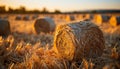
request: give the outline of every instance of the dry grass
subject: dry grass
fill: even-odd
[[[105,40],[105,48],[103,52],[102,56],[94,59],[87,59],[83,58],[81,62],[72,61],[68,61],[68,60],[62,58],[53,51],[53,49],[50,49],[54,46],[53,45],[54,34],[48,33],[47,34],[41,33],[37,35],[34,35],[31,31],[31,24],[35,21],[29,20],[31,21],[15,21],[14,19],[14,15],[11,15],[9,19],[10,20],[11,26],[12,34],[10,35],[6,38],[0,37],[0,69],[120,69],[120,47],[118,43],[116,43],[120,41],[119,40],[115,42],[114,41],[112,38],[113,36],[117,36],[112,33],[115,31],[114,28],[106,24],[100,26],[100,28],[104,34]],[[119,30],[118,33],[120,33]],[[59,18],[58,20],[60,20]]]

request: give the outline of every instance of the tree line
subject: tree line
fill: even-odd
[[[57,9],[54,10],[54,12],[51,12],[46,8],[45,7],[41,10],[36,9],[34,10],[28,10],[30,11],[26,10],[27,9],[23,6],[18,7],[20,8],[14,9],[10,7],[9,6],[8,10],[4,9],[7,7],[3,6],[0,6],[0,13],[13,13],[18,14],[16,13],[20,14],[18,13],[23,14],[24,14],[28,13],[26,14],[31,13],[43,13],[41,14],[50,13],[61,13],[61,11]]]
[[[104,10],[100,9],[96,10],[92,10],[78,11],[74,11],[66,12],[62,12],[58,9],[56,9],[52,12],[49,11],[46,7],[42,8],[42,10],[35,9],[33,10],[29,10],[31,11],[25,10],[27,9],[23,6],[18,7],[20,8],[14,9],[10,7],[9,6],[8,10],[4,9],[7,7],[5,6],[0,6],[0,14],[3,13],[13,13],[18,14],[16,13],[21,14],[33,14],[31,13],[37,14],[41,14],[39,13],[44,14],[50,14],[48,13],[52,14],[51,13],[55,14],[66,13],[64,14],[69,13],[71,14],[72,13],[78,14],[77,13],[79,14],[80,12],[81,14],[88,13],[120,13],[120,9],[114,9],[108,10],[102,9]]]

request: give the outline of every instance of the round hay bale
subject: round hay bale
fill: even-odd
[[[36,34],[39,34],[41,32],[47,33],[52,32],[54,31],[56,26],[53,20],[51,19],[53,18],[46,17],[44,18],[37,19],[33,25],[34,30]]]
[[[72,15],[67,15],[66,17],[66,21],[70,22],[68,21],[74,21],[75,19],[76,18]]]
[[[119,25],[120,25],[120,16],[112,16],[110,19],[109,24],[110,22],[110,25],[115,27]]]
[[[4,19],[9,19],[9,16],[7,15],[2,18]]]
[[[78,14],[77,19],[79,20],[83,20],[83,16],[80,14]]]
[[[21,20],[23,18],[19,15],[15,17],[15,20]]]
[[[85,19],[90,19],[90,14],[85,14]]]
[[[27,21],[30,20],[29,16],[25,16],[24,15],[23,20]]]
[[[91,13],[89,18],[92,20],[94,19],[94,15],[92,14]]]
[[[33,15],[32,18],[33,20],[38,18],[40,16],[36,15]]]
[[[0,36],[6,36],[10,34],[11,33],[10,29],[10,25],[9,21],[4,19],[0,19]]]
[[[105,22],[109,22],[110,16],[104,15],[99,15],[101,14],[95,16],[95,22],[99,25],[100,25]]]
[[[54,49],[56,53],[62,57],[66,59],[71,61],[72,60],[78,61],[79,59],[80,61],[84,58],[95,58],[101,56],[103,52],[104,47],[105,48],[104,44],[105,46],[105,43],[102,31],[98,28],[99,27],[95,25],[89,21],[79,21],[81,22],[77,22],[68,24],[61,25],[57,27],[55,34],[54,40],[54,44],[53,51]]]
[[[82,14],[82,18],[85,19],[86,15],[84,14]]]

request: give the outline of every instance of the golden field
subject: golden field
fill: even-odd
[[[35,22],[37,18],[33,19],[32,20],[32,16],[37,15],[35,14],[0,14],[1,19],[2,18],[6,16],[6,18],[10,23],[11,34],[7,37],[5,38],[1,36],[0,37],[0,69],[120,69],[120,29],[119,25],[114,27],[110,25],[109,20],[108,22],[100,23],[95,22],[96,20],[94,17],[91,21],[93,22],[102,30],[104,38],[105,38],[105,48],[103,52],[102,56],[98,57],[94,59],[91,58],[87,59],[83,58],[81,62],[72,61],[68,61],[68,60],[62,58],[54,52],[53,48],[52,48],[54,44],[54,38],[55,32],[43,33],[45,32],[40,32],[40,34],[36,34],[34,28],[33,30],[33,25]],[[38,15],[38,18],[47,17],[48,17],[52,18],[55,22],[56,26],[60,25],[61,24],[65,24],[76,21],[80,21],[91,18],[90,17],[87,13],[84,17],[83,15],[85,14],[36,14]],[[25,15],[29,16],[28,20],[22,20],[24,19],[16,20],[15,21],[16,16],[17,16],[19,15],[22,17],[27,16]],[[112,16],[116,16],[120,15],[120,14],[108,14],[106,15]],[[75,17],[71,19],[68,17],[71,16],[70,15]],[[97,15],[96,13],[94,16]],[[119,30],[116,29],[118,29],[119,27]]]

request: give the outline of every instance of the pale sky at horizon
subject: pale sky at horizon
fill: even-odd
[[[96,9],[120,9],[120,0],[0,0],[0,5],[4,5],[8,7],[18,8],[20,6],[25,6],[28,10],[35,9],[42,10],[43,7],[45,7],[49,10],[52,11],[56,9],[58,9],[64,12],[65,11],[70,11],[81,10]]]

